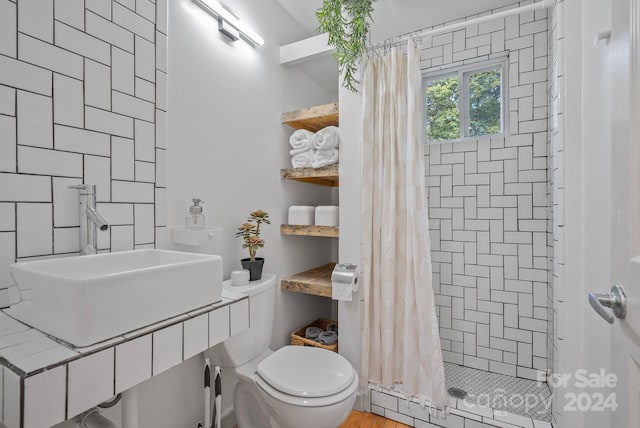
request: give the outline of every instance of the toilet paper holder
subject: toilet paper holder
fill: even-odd
[[[357,265],[349,263],[343,263],[341,264],[336,264],[332,273],[331,277],[331,281],[336,283],[347,284],[353,284],[353,292],[358,292],[358,274]]]

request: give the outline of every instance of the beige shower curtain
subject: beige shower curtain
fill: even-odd
[[[398,48],[391,49],[387,54],[370,59],[366,64],[363,85],[363,183],[362,206],[363,274],[361,279],[364,292],[364,316],[362,354],[362,386],[371,384],[393,390],[442,410],[448,403],[433,292],[427,209],[425,191],[423,147],[424,135],[420,61],[420,47],[409,40],[406,55]]]

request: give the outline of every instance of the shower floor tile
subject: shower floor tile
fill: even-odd
[[[447,389],[452,388],[462,389],[468,394],[466,399],[462,400],[452,398],[458,409],[474,414],[483,415],[483,411],[488,407],[494,410],[496,419],[500,419],[500,412],[506,412],[542,421],[551,421],[551,403],[552,395],[548,384],[534,381],[480,370],[445,362],[445,376]]]

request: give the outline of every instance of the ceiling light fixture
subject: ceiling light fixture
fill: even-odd
[[[192,0],[205,10],[218,18],[219,26],[219,31],[232,40],[235,41],[241,37],[250,43],[256,46],[264,45],[264,40],[256,33],[244,24],[236,17],[215,0]]]

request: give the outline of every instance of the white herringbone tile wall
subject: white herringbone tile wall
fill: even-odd
[[[164,210],[166,137],[166,65],[167,27],[166,0],[126,0],[82,1],[60,0],[0,0],[0,289],[9,285],[8,268],[10,263],[43,257],[76,255],[79,249],[78,191],[67,189],[68,185],[84,183],[97,185],[97,206],[111,226],[107,232],[99,232],[99,251],[103,252],[152,247],[165,227],[164,217],[155,214]],[[4,292],[0,306],[7,304]]]
[[[426,163],[434,284],[444,361],[493,372],[532,379],[548,369],[548,319],[550,206],[548,199],[547,131],[548,127],[548,70],[547,11],[541,10],[500,19],[423,39],[422,67],[424,72],[439,71],[508,55],[509,108],[508,121],[509,135],[426,145]]]

